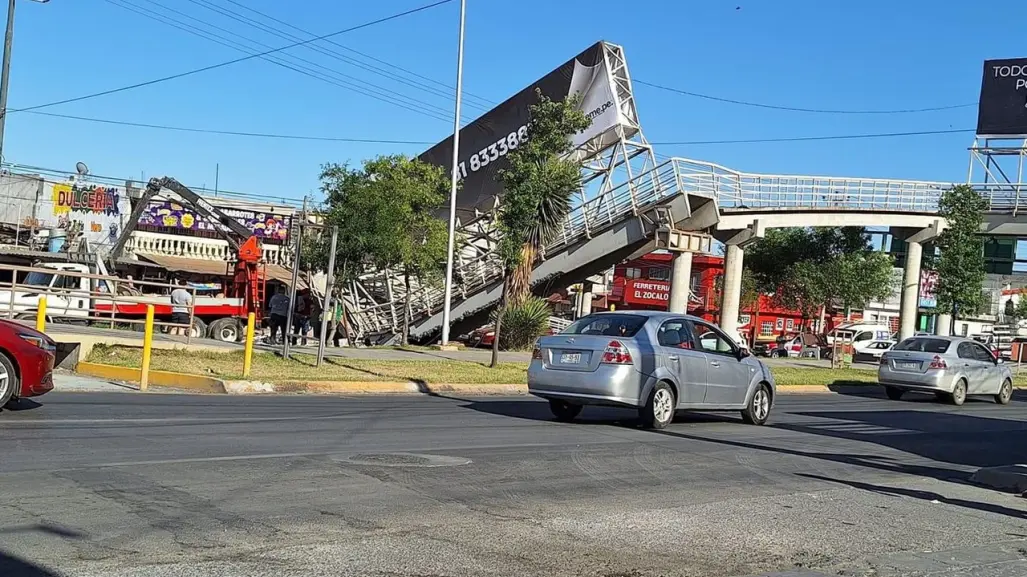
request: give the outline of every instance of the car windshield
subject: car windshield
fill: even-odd
[[[646,322],[647,317],[637,315],[615,314],[607,314],[583,317],[570,325],[561,334],[599,335],[606,336],[617,336],[627,338],[633,338]]]
[[[30,272],[23,281],[24,284],[35,286],[49,286],[54,274],[37,272]]]
[[[934,338],[924,338],[918,337],[905,340],[894,347],[893,350],[898,351],[926,352],[930,353],[941,354],[946,352],[950,345],[950,341],[944,339]]]

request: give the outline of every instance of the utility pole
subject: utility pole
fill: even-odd
[[[338,226],[333,226],[331,238],[328,268],[326,275],[326,280],[324,302],[322,309],[319,344],[316,365],[318,368],[322,365],[324,357],[326,344],[328,320],[328,316],[330,313],[331,295],[334,282],[334,271],[337,246],[338,230]]]
[[[2,67],[0,71],[0,162],[3,158],[3,149],[4,133],[6,121],[9,86],[9,77],[14,28],[15,8],[16,0],[9,0],[4,47]]]
[[[443,311],[441,345],[448,345],[451,320],[451,303],[453,284],[453,274],[455,255],[455,231],[457,196],[460,171],[458,167],[459,157],[459,137],[461,117],[462,83],[462,78],[466,0],[461,0],[460,7],[455,105],[453,147],[451,178],[450,210],[448,226],[447,257]]]
[[[303,206],[298,226],[294,227],[295,240],[292,268],[292,279],[290,291],[289,309],[287,313],[286,333],[286,337],[283,344],[282,355],[284,359],[290,359],[290,348],[296,300],[302,244],[303,229],[306,221],[308,196],[305,196],[303,200]]]
[[[2,66],[0,70],[0,161],[3,161],[3,149],[6,118],[8,110],[9,75],[13,42],[15,11],[16,0],[9,0],[7,17]],[[39,3],[46,3],[50,0],[34,0]]]

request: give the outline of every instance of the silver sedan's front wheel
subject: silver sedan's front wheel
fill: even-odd
[[[745,409],[741,412],[744,422],[756,425],[763,425],[769,418],[772,399],[769,387],[765,384],[761,383],[753,395]]]
[[[672,422],[676,408],[676,399],[673,391],[667,383],[661,382],[656,384],[650,394],[645,406],[639,409],[640,417],[643,425],[647,428],[662,429]]]

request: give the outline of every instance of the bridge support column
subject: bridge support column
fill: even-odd
[[[919,291],[922,256],[922,246],[920,242],[907,241],[902,288],[900,296],[900,324],[898,340],[903,340],[914,335],[916,328],[916,323],[919,307]]]
[[[951,335],[952,329],[952,314],[938,314],[935,323],[935,335],[942,336],[947,336]]]
[[[683,314],[687,313],[687,307],[690,291],[693,253],[689,252],[680,252],[675,255],[672,267],[671,282],[669,302],[669,312]]]
[[[725,254],[720,326],[732,339],[737,334],[741,287],[744,252],[740,244],[727,244]]]
[[[586,281],[581,283],[581,289],[577,295],[576,299],[577,301],[577,319],[588,315],[592,312],[593,291],[592,283]]]
[[[940,235],[947,226],[945,221],[938,219],[928,227],[910,234],[906,239],[906,256],[904,266],[903,281],[900,296],[900,325],[898,337],[899,341],[913,336],[916,331],[916,323],[919,310],[919,291],[921,274],[922,252],[922,243],[933,239]]]

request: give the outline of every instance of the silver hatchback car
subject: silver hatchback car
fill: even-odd
[[[885,386],[887,397],[898,401],[906,391],[930,392],[957,405],[962,405],[968,395],[990,395],[1000,404],[1008,404],[1012,397],[1013,388],[1011,371],[1006,364],[978,342],[967,338],[939,336],[915,336],[904,340],[882,355],[878,372],[878,381]]]
[[[559,420],[572,421],[586,405],[604,405],[636,408],[644,426],[662,429],[671,422],[677,409],[710,410],[740,410],[745,422],[762,425],[768,419],[776,392],[774,380],[768,368],[714,325],[693,316],[662,312],[631,311],[593,314],[577,320],[559,335],[541,337],[536,345],[528,372],[528,392],[549,401],[552,412]]]

